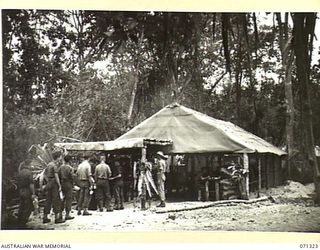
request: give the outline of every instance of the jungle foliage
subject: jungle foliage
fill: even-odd
[[[310,179],[310,174],[315,168],[315,157],[309,149],[320,144],[320,102],[320,61],[311,63],[312,54],[318,54],[320,49],[312,45],[317,17],[316,13],[286,13],[282,19],[280,13],[197,13],[143,12],[74,11],[22,10],[2,10],[3,40],[3,161],[8,168],[15,169],[24,158],[31,145],[52,141],[66,141],[71,138],[82,141],[103,140],[113,140],[169,103],[176,102],[217,118],[230,121],[278,146],[288,145],[288,121],[292,129],[290,148],[290,157],[296,157],[291,176],[306,181]],[[289,76],[292,93],[291,107],[288,106],[288,97],[285,86]],[[264,22],[266,18],[273,20],[271,24]]]

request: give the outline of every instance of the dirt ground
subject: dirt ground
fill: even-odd
[[[32,216],[27,225],[30,229],[63,230],[101,230],[113,232],[116,231],[173,231],[177,230],[232,231],[306,232],[320,232],[320,207],[314,206],[311,197],[314,189],[312,184],[305,186],[299,183],[291,182],[287,185],[279,188],[270,189],[262,194],[262,196],[272,196],[272,199],[249,204],[222,204],[206,208],[198,208],[205,206],[211,206],[215,202],[168,202],[166,208],[155,208],[156,201],[153,201],[150,209],[142,211],[138,208],[134,208],[132,203],[125,203],[125,209],[112,212],[106,212],[90,211],[92,216],[77,216],[75,209],[72,214],[76,218],[61,224],[55,224],[51,222],[47,224],[42,224],[41,215]],[[178,211],[184,209],[189,209],[191,208],[195,209],[190,211]],[[170,210],[176,210],[176,212],[170,212]]]

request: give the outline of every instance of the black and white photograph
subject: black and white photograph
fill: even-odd
[[[1,9],[2,38],[2,155],[1,230],[53,230],[123,232],[205,231],[210,232],[284,232],[320,233],[320,14],[316,12],[196,12],[172,11],[132,11],[65,9]]]

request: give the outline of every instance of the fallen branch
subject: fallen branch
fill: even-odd
[[[263,197],[255,199],[249,200],[241,200],[237,199],[231,200],[227,200],[215,201],[209,204],[205,205],[201,205],[193,207],[176,209],[162,210],[158,210],[155,212],[159,214],[163,213],[178,212],[184,211],[188,211],[200,209],[203,209],[216,206],[227,204],[249,204],[266,201],[271,200],[269,201],[274,202],[274,200],[271,196],[269,197]]]

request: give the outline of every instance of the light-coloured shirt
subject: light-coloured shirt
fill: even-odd
[[[77,176],[79,180],[89,180],[89,177],[92,176],[90,162],[89,164],[88,160],[84,160],[78,167],[77,172]]]
[[[157,175],[158,181],[160,180],[165,181],[166,177],[165,174],[166,168],[166,164],[165,160],[161,159],[159,161],[158,159],[157,166]]]
[[[158,165],[157,163],[158,167],[158,172],[166,172],[166,164],[165,160],[161,159],[159,160],[158,161]]]
[[[100,163],[100,164],[96,166],[94,175],[96,179],[108,179],[111,175],[112,174],[110,169],[109,165],[108,165],[104,163]]]

